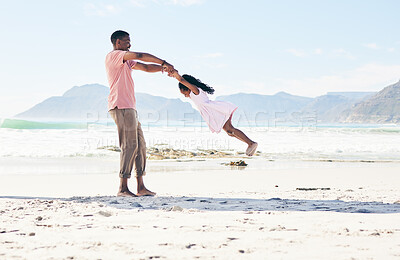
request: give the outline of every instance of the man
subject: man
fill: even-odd
[[[120,170],[119,174],[120,180],[120,187],[117,196],[152,196],[156,194],[146,188],[143,181],[143,176],[145,175],[146,157],[146,145],[140,123],[137,118],[136,104],[134,84],[131,74],[131,70],[139,70],[147,72],[160,72],[167,71],[170,77],[174,67],[165,61],[150,54],[129,51],[131,46],[129,34],[124,31],[115,31],[111,36],[111,41],[113,45],[113,51],[107,54],[105,62],[106,70],[110,88],[110,93],[108,99],[108,109],[117,126],[121,151],[120,158]],[[128,187],[128,180],[131,176],[132,167],[135,166],[135,176],[137,180],[137,193],[135,194],[130,191]],[[147,62],[156,64],[147,64],[134,61],[136,60]]]

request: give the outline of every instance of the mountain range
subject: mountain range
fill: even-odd
[[[280,92],[274,95],[267,95],[240,93],[216,97],[215,100],[226,101],[233,103],[239,107],[235,115],[236,120],[243,123],[253,125],[263,125],[278,121],[292,123],[316,122],[333,123],[400,123],[400,81],[392,85],[385,87],[381,92],[330,92],[325,95],[313,98],[292,95],[284,92]],[[109,88],[99,84],[89,84],[81,86],[76,86],[67,91],[61,96],[51,97],[36,105],[30,109],[15,116],[15,118],[45,120],[72,120],[76,119],[93,121],[109,117],[107,110],[107,99]],[[198,112],[190,104],[179,99],[166,98],[143,93],[136,93],[137,108],[140,121],[155,122],[172,120],[177,121],[198,122],[201,118]]]
[[[380,124],[385,123],[393,123],[400,124],[400,81],[392,85],[386,87],[382,90],[376,94],[361,102],[355,104],[351,107],[342,112],[337,119],[337,121],[348,123],[376,123]]]

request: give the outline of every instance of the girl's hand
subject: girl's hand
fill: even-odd
[[[180,78],[180,76],[177,70],[175,68],[171,75],[173,77],[177,79],[178,81]]]
[[[164,71],[168,72],[168,76],[171,76],[172,71],[174,70],[174,66],[170,64],[164,60],[162,64],[161,63],[163,73]]]

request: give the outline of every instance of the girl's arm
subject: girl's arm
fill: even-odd
[[[181,83],[191,90],[195,95],[197,95],[199,94],[199,90],[198,87],[192,84],[187,81],[180,75],[179,74],[177,70],[174,70],[173,74],[171,75],[174,77]]]

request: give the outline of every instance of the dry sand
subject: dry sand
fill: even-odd
[[[157,197],[127,198],[114,197],[119,179],[114,171],[119,159],[83,158],[28,161],[22,158],[18,167],[12,160],[0,167],[0,259],[214,259],[400,259],[400,165],[393,163],[318,163],[272,162],[261,159],[246,160],[247,167],[230,167],[222,164],[228,159],[172,161],[150,161],[145,181],[149,188],[157,192]],[[58,168],[63,174],[51,172]],[[131,179],[132,189],[136,183]]]

